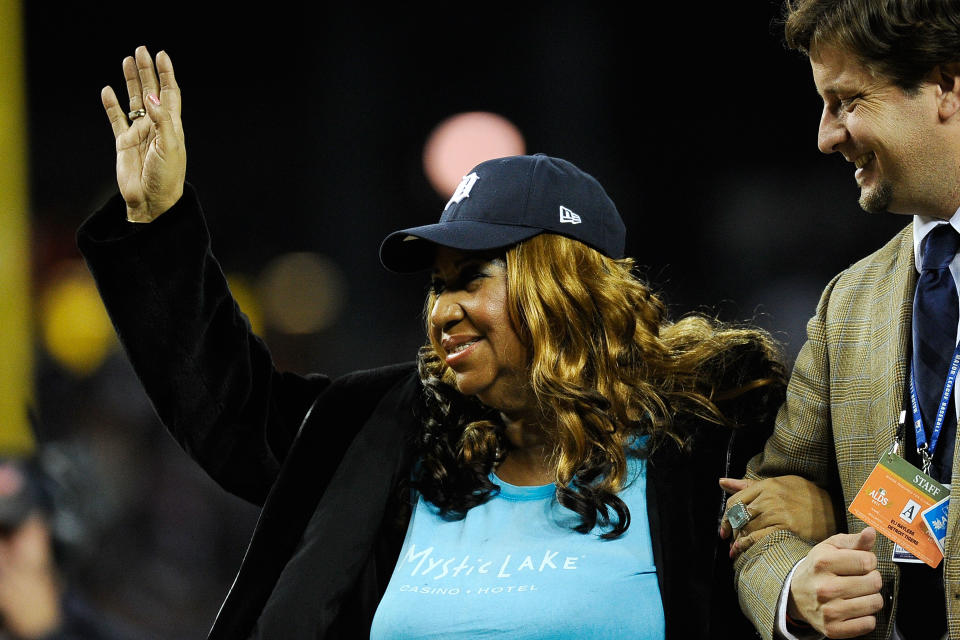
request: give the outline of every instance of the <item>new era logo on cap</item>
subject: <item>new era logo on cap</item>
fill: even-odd
[[[560,222],[563,223],[576,224],[580,224],[582,221],[579,215],[578,215],[568,208],[562,205],[559,207],[560,215]]]

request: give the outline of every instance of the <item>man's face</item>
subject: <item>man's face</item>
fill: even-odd
[[[851,54],[839,48],[825,45],[813,48],[810,57],[815,85],[824,103],[818,134],[818,146],[823,153],[839,152],[856,166],[854,177],[861,190],[859,203],[866,211],[933,215],[952,214],[957,207],[948,194],[953,190],[955,178],[946,176],[945,160],[950,157],[939,137],[938,84],[931,82],[922,84],[916,94],[909,94],[884,77],[872,73]]]

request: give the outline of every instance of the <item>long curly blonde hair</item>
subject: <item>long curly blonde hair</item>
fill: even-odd
[[[633,259],[612,260],[581,243],[555,234],[540,234],[506,250],[508,305],[512,325],[528,352],[530,389],[543,419],[541,424],[553,449],[558,501],[582,517],[576,530],[586,533],[599,523],[609,529],[603,536],[616,537],[629,526],[629,512],[616,495],[628,481],[627,457],[632,452],[644,455],[670,441],[685,447],[695,427],[705,422],[735,427],[745,419],[766,419],[771,416],[729,415],[717,405],[754,389],[763,389],[755,414],[780,402],[786,377],[776,342],[760,328],[728,326],[702,315],[691,315],[674,322],[668,321],[666,305],[635,273]],[[457,518],[495,493],[496,487],[488,479],[490,470],[502,459],[506,447],[499,417],[475,400],[459,394],[437,344],[429,343],[420,349],[419,366],[427,396],[418,487],[446,516]],[[429,313],[436,298],[431,292],[425,305]]]

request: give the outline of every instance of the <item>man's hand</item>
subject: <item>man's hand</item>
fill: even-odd
[[[883,606],[881,574],[877,571],[877,559],[872,550],[877,535],[875,529],[868,527],[857,534],[837,534],[816,545],[798,566],[791,581],[787,612],[793,620],[804,621],[829,638],[852,638],[869,632],[876,627],[876,614]]]

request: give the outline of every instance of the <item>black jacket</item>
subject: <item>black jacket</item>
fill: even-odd
[[[414,460],[412,441],[420,427],[412,412],[421,399],[421,386],[412,362],[358,372],[333,380],[323,375],[299,376],[276,371],[266,346],[251,333],[210,250],[209,238],[197,199],[189,187],[180,202],[150,225],[126,223],[124,202],[117,196],[83,223],[77,242],[92,272],[121,341],[161,420],[183,447],[223,488],[263,507],[239,572],[210,631],[209,638],[365,638],[377,605],[397,561],[409,514],[402,490]],[[668,639],[757,637],[737,606],[726,545],[716,535],[724,499],[716,478],[742,475],[747,459],[759,450],[771,427],[766,421],[734,430],[708,424],[699,425],[690,452],[668,444],[656,450],[648,465],[648,509]]]

